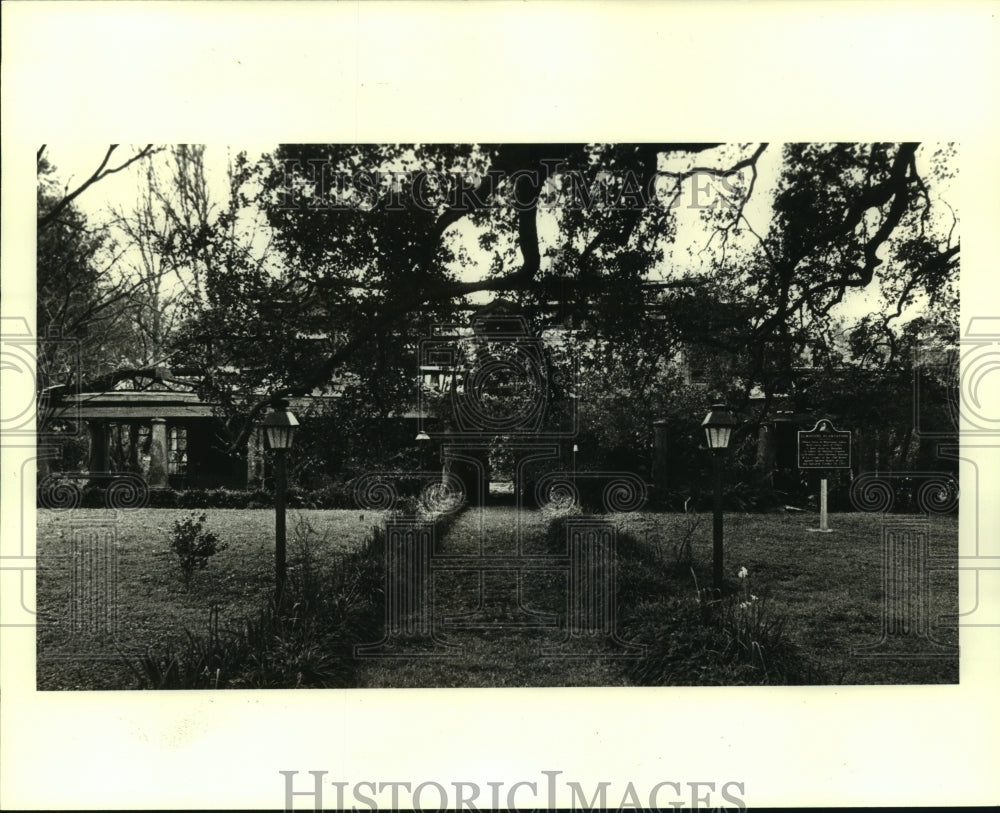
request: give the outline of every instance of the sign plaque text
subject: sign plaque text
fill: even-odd
[[[828,419],[819,420],[812,430],[798,432],[798,468],[803,469],[839,469],[851,467],[851,432],[836,430]]]

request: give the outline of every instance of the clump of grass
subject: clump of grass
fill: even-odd
[[[729,685],[746,682],[723,655],[726,645],[725,637],[718,627],[706,623],[698,602],[689,596],[674,595],[641,603],[633,608],[631,622],[625,625],[626,637],[646,645],[646,656],[629,664],[629,676],[639,685]]]
[[[582,514],[582,509],[573,494],[564,490],[557,490],[547,500],[541,504],[540,510],[546,522],[551,523],[569,516],[576,516]]]
[[[719,625],[727,634],[730,643],[728,651],[735,661],[748,664],[767,676],[769,671],[769,660],[774,653],[780,653],[784,647],[785,641],[784,630],[785,620],[769,610],[767,594],[759,596],[751,592],[751,580],[745,566],[738,570],[739,590],[719,603]]]
[[[631,615],[630,633],[639,641],[648,645],[647,656],[632,666],[632,676],[638,683],[660,685],[712,685],[813,684],[833,682],[816,663],[806,657],[785,635],[785,619],[774,612],[765,593],[759,596],[752,592],[749,574],[742,567],[738,573],[739,587],[733,592],[699,588],[695,578],[695,590],[656,601],[647,602]]]

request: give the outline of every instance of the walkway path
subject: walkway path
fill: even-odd
[[[433,627],[437,641],[455,647],[453,652],[441,647],[437,658],[420,657],[373,659],[360,669],[360,685],[367,687],[628,686],[618,659],[587,656],[584,643],[563,644],[566,638],[568,571],[544,548],[545,518],[539,511],[517,511],[510,506],[466,509],[435,547],[432,577]],[[567,658],[541,654],[562,644]]]

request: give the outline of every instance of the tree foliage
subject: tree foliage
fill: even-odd
[[[84,216],[56,183],[53,168],[41,153],[38,162],[37,208],[38,212],[36,278],[37,282],[36,329],[40,337],[37,367],[37,385],[40,393],[51,387],[78,385],[90,378],[126,365],[131,338],[125,305],[136,289],[131,281],[113,272],[118,256],[103,231],[92,229]]]
[[[902,318],[917,304],[944,322],[955,317],[958,250],[954,212],[938,197],[954,152],[911,144],[616,144],[487,144],[479,145],[283,145],[257,162],[237,161],[230,204],[210,227],[196,229],[182,248],[204,271],[204,303],[176,346],[175,360],[206,370],[202,391],[224,407],[236,447],[273,397],[337,391],[330,403],[364,405],[373,415],[390,416],[413,404],[416,343],[434,324],[462,320],[482,300],[502,296],[522,310],[539,331],[552,325],[577,331],[588,341],[583,378],[612,385],[592,388],[595,405],[611,390],[637,401],[666,387],[664,376],[681,350],[712,358],[713,387],[739,407],[759,388],[765,395],[765,414],[776,396],[791,393],[803,366],[862,370],[876,354],[887,369],[904,357]],[[708,179],[721,191],[701,215],[713,239],[700,258],[678,258],[678,211],[693,185]],[[853,333],[838,315],[838,307],[857,292],[876,292],[894,304]],[[765,158],[778,161],[777,182],[765,186],[759,167]],[[769,213],[763,220],[749,213],[755,204]]]

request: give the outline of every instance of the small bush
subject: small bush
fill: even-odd
[[[184,492],[171,489],[151,489],[149,492],[149,500],[148,507],[155,508],[175,508],[179,507],[179,498]]]
[[[184,583],[188,586],[196,569],[205,569],[210,557],[228,548],[227,543],[221,543],[215,533],[204,531],[204,524],[207,518],[204,513],[199,515],[193,512],[184,519],[175,521],[170,542],[171,548],[178,557]]]

